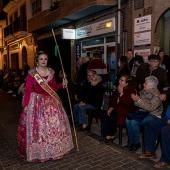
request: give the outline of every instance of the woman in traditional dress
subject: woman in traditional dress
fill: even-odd
[[[36,61],[37,66],[29,71],[27,77],[25,89],[25,93],[23,99],[23,109],[20,120],[19,124],[18,133],[18,150],[19,154],[25,158],[29,162],[33,162],[37,161],[42,162],[49,160],[54,160],[62,158],[66,154],[73,148],[72,136],[67,116],[63,107],[60,99],[55,91],[58,89],[64,88],[67,83],[67,79],[63,79],[63,83],[57,85],[54,76],[54,72],[52,68],[47,67],[48,57],[42,50],[36,56],[35,63]]]

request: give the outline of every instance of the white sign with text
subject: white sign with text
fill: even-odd
[[[103,34],[111,32],[114,32],[115,30],[115,18],[112,18],[105,20],[92,24],[76,29],[76,39],[79,39],[92,36]]]
[[[134,34],[134,46],[149,45],[151,44],[151,32],[146,32],[142,33]]]
[[[151,15],[146,15],[148,16],[144,16],[139,18],[134,19],[134,32],[138,32],[151,30]]]

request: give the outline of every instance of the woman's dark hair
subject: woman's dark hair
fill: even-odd
[[[45,53],[43,52],[45,51],[38,51],[38,52],[35,56],[35,63],[38,63],[38,59],[41,54],[45,54],[47,55],[47,57],[49,56]]]
[[[164,52],[161,48],[158,53],[159,56],[159,53]]]
[[[121,65],[120,63],[120,67],[118,69],[119,72],[123,70],[128,70],[126,71],[130,72],[128,61],[128,60],[126,56],[122,56],[119,58]]]
[[[125,74],[123,75],[119,78],[124,77],[125,77],[126,83],[131,84],[132,84],[133,80],[134,79],[130,76]]]

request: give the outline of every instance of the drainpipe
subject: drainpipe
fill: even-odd
[[[117,18],[118,22],[117,30],[118,28],[117,35],[117,58],[121,57],[120,56],[120,39],[121,25],[121,0],[118,0],[118,20]]]

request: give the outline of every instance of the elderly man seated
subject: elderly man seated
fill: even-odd
[[[139,141],[140,126],[144,126],[150,122],[152,120],[156,119],[161,116],[163,109],[162,105],[162,101],[160,99],[160,93],[158,89],[157,90],[158,80],[157,78],[153,76],[150,76],[145,78],[144,88],[141,92],[140,90],[140,96],[133,94],[131,96],[135,103],[135,105],[139,108],[134,112],[136,113],[130,113],[127,115],[126,124],[128,133],[129,143],[130,141],[129,145],[123,147],[129,149],[129,151],[134,151],[138,150],[141,146],[140,142]]]

